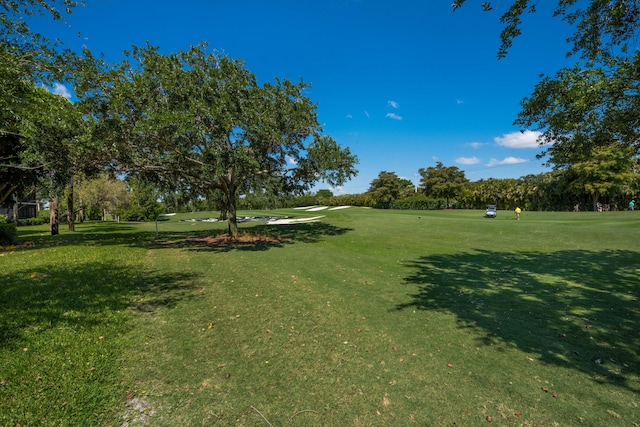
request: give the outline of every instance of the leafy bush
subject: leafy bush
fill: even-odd
[[[40,216],[39,217],[29,218],[20,219],[19,221],[19,225],[23,226],[36,225],[40,225],[45,224],[49,222],[49,218]]]
[[[122,220],[127,221],[143,221],[147,220],[147,210],[144,206],[133,205],[128,208],[122,212],[120,216]]]
[[[0,224],[4,223],[8,223],[7,216],[3,214],[0,214]]]
[[[163,212],[164,206],[160,203],[157,202],[147,206],[133,205],[129,206],[127,209],[120,213],[120,218],[125,221],[151,221],[155,220],[158,215]]]
[[[17,238],[17,234],[16,225],[12,223],[0,223],[0,245],[11,245],[16,243]]]

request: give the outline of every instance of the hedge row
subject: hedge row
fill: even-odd
[[[35,217],[31,218],[27,218],[21,219],[19,221],[19,225],[23,226],[34,225],[40,225],[45,224],[49,222],[49,218],[39,217]]]
[[[422,195],[417,195],[410,198],[399,200],[394,201],[390,203],[390,208],[400,210],[436,210],[445,209],[451,206],[447,206],[446,200],[442,199],[435,199],[426,197]]]

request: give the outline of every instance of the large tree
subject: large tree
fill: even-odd
[[[66,64],[59,60],[56,43],[52,42],[42,35],[32,32],[29,26],[29,17],[36,15],[48,15],[55,20],[61,20],[83,1],[70,0],[0,0],[0,141],[2,145],[0,156],[0,203],[6,200],[13,191],[25,190],[45,170],[44,163],[64,157],[60,151],[56,157],[45,159],[42,155],[47,149],[42,150],[37,154],[35,148],[41,138],[35,134],[45,129],[54,130],[59,136],[63,125],[68,125],[68,121],[56,122],[60,115],[58,101],[43,94],[40,86],[50,83],[66,72]],[[46,139],[51,136],[45,131],[40,134]]]
[[[640,149],[640,53],[636,47],[640,26],[640,0],[557,0],[553,13],[573,26],[574,33],[568,40],[569,54],[577,56],[578,60],[574,66],[561,69],[552,77],[546,76],[537,84],[532,95],[522,100],[522,109],[515,123],[525,128],[541,131],[540,143],[545,148],[540,157],[548,155],[548,163],[561,170],[576,166],[572,172],[580,171],[584,179],[596,179],[589,184],[581,181],[580,186],[592,189],[591,194],[597,197],[601,183],[593,173],[587,173],[594,165],[586,166],[596,159],[609,163],[605,158],[611,147],[619,147],[618,153],[627,157],[620,164],[628,165],[629,170],[615,174],[633,175],[631,168],[636,162]],[[537,11],[537,0],[513,0],[500,17],[504,26],[499,57],[505,56],[515,37],[520,35],[523,15]],[[500,8],[497,3],[483,2],[482,7],[487,11]],[[453,4],[454,11],[467,0],[456,0]],[[586,160],[583,156],[591,154],[597,157]]]
[[[91,179],[84,180],[78,187],[77,194],[81,200],[80,205],[84,212],[88,215],[90,219],[95,219],[99,218],[106,221],[108,213],[117,216],[120,211],[129,204],[131,197],[126,184],[122,181],[115,178],[104,171],[97,176]]]
[[[449,205],[450,200],[455,198],[462,194],[463,189],[468,181],[465,176],[464,172],[454,166],[446,167],[441,162],[437,162],[435,167],[420,168],[418,172],[421,176],[420,185],[421,190],[427,197],[442,198],[446,200],[447,205]]]
[[[51,199],[51,234],[58,234],[57,215],[58,198],[67,186],[69,196],[67,200],[69,227],[70,231],[74,230],[73,212],[73,190],[74,176],[91,170],[98,152],[88,137],[87,122],[82,117],[76,106],[63,97],[51,93],[44,88],[33,87],[30,99],[32,110],[20,117],[19,125],[20,131],[20,150],[16,163],[12,165],[13,169],[35,171],[38,175],[40,183]]]
[[[370,186],[367,192],[376,202],[380,206],[388,207],[393,201],[409,196],[413,191],[413,185],[410,180],[398,177],[395,172],[381,171],[377,177],[370,184]]]
[[[631,182],[633,176],[632,169],[633,163],[632,158],[629,154],[630,147],[615,143],[608,146],[595,148],[590,152],[583,153],[580,160],[575,161],[570,167],[569,172],[573,175],[572,186],[578,192],[583,191],[592,197],[594,211],[596,209],[602,195],[610,197],[622,193],[625,185]]]
[[[118,163],[124,172],[134,172],[155,180],[160,186],[206,196],[217,190],[222,192],[228,213],[230,235],[237,235],[236,204],[238,195],[253,188],[263,188],[268,181],[269,187],[287,191],[304,191],[316,182],[322,180],[333,186],[340,185],[355,174],[356,156],[323,133],[316,114],[316,106],[304,93],[308,85],[302,81],[296,84],[285,79],[259,84],[255,76],[247,70],[241,61],[207,51],[206,45],[202,44],[185,51],[164,55],[154,46],[134,47],[123,62],[107,69],[97,61],[93,73],[82,73],[84,79],[76,85],[79,97],[99,124],[97,137],[114,145]]]

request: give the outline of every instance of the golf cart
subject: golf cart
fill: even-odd
[[[485,215],[486,218],[496,218],[497,214],[497,206],[495,205],[487,205],[487,207]]]

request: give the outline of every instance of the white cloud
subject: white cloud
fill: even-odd
[[[402,120],[402,117],[393,113],[388,113],[387,112],[386,117],[394,120]]]
[[[365,110],[364,113],[367,118],[370,118],[370,116],[369,112]]]
[[[481,162],[481,159],[478,158],[474,156],[475,157],[460,157],[456,159],[455,158],[455,162],[460,164],[467,165],[473,165],[477,164]]]
[[[347,114],[346,117],[347,119],[351,119],[354,117],[350,114]]]
[[[529,162],[529,160],[528,159],[518,158],[510,156],[503,159],[504,160],[499,160],[492,158],[487,165],[488,167],[492,167],[506,165],[512,165]]]
[[[537,140],[541,133],[536,131],[530,131],[528,130],[523,132],[513,132],[508,134],[504,134],[502,137],[495,137],[494,140],[498,145],[510,148],[523,149],[534,148],[538,148],[539,144]]]
[[[298,164],[297,160],[291,157],[287,156],[287,163],[291,165],[296,165]]]
[[[470,142],[472,143],[465,144],[475,149],[479,149],[480,148],[484,145],[486,145],[486,143],[474,142]]]
[[[345,194],[345,191],[343,187],[341,186],[335,186],[337,187],[332,187],[331,190],[335,195]]]
[[[388,105],[395,109],[399,108],[399,104],[395,101],[391,100],[389,102],[388,100]]]
[[[71,94],[69,90],[62,84],[56,82],[52,90],[54,94],[62,96],[66,98],[66,99],[70,99],[72,95]]]
[[[460,99],[456,99],[456,103],[457,105],[461,105],[464,104],[464,101]]]

